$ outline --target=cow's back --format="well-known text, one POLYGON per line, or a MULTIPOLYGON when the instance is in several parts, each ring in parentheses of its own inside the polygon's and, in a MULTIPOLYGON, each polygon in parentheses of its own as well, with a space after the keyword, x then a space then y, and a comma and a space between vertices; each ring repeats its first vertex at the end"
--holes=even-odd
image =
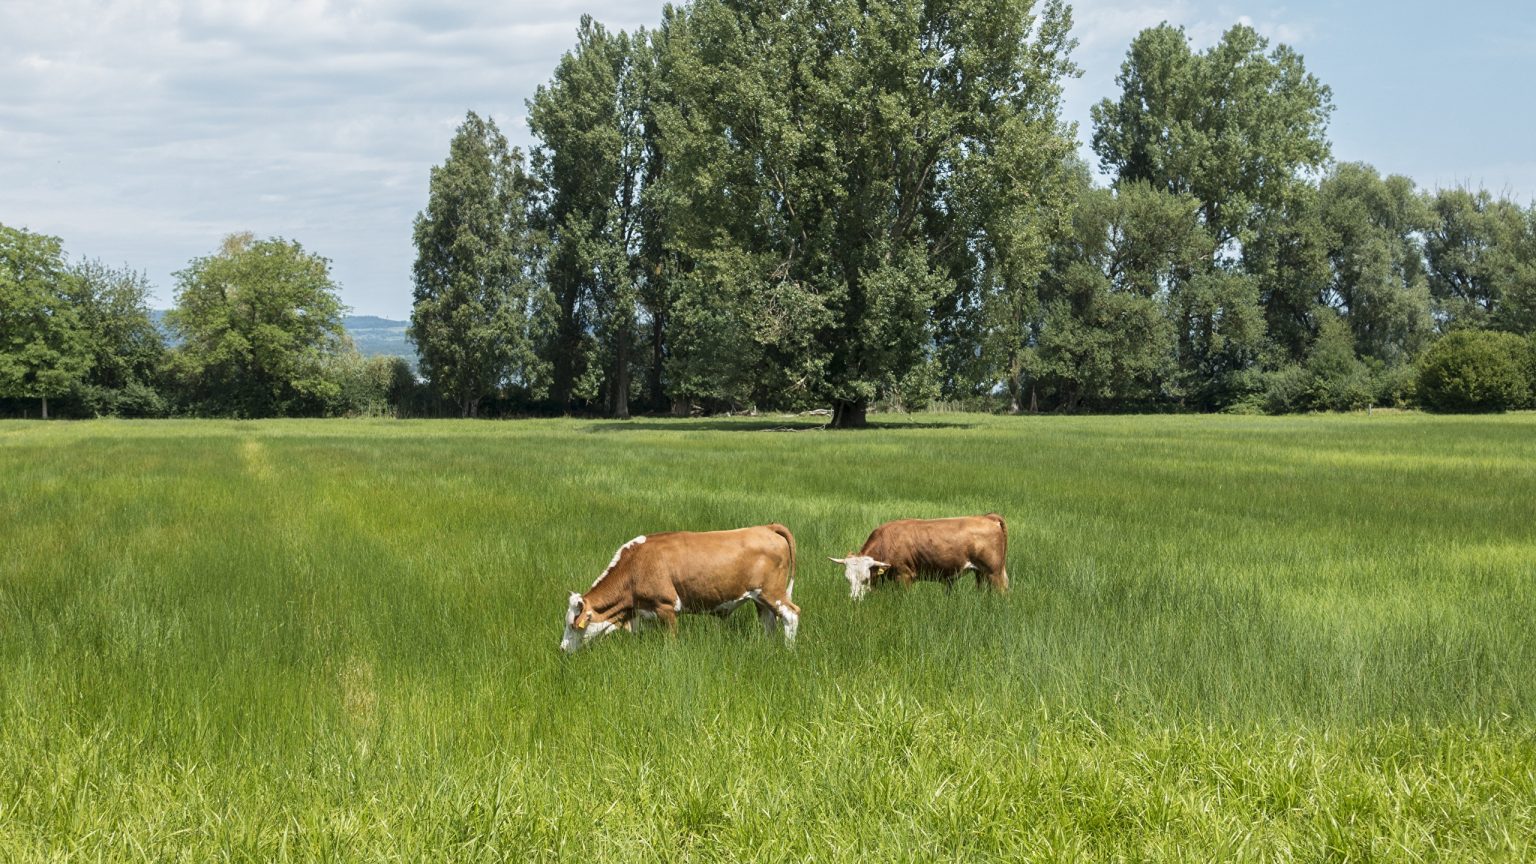
POLYGON ((695 611, 711 609, 736 600, 750 591, 783 591, 790 575, 792 555, 790 542, 771 526, 708 532, 665 532, 648 536, 645 543, 632 549, 626 564, 636 596, 651 598, 676 596, 686 610, 695 611))
POLYGON ((1006 534, 1000 515, 986 515, 922 520, 917 519, 897 520, 881 525, 870 535, 861 553, 914 574, 950 574, 967 566, 983 563, 974 559, 980 558, 991 564, 995 558, 999 567, 1005 554, 1006 534))

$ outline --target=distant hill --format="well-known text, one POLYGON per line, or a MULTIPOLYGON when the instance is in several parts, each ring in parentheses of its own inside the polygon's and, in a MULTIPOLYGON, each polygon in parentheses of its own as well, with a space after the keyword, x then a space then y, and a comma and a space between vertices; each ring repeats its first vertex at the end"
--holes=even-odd
MULTIPOLYGON (((390 319, 374 316, 343 316, 342 325, 353 341, 359 353, 365 356, 400 356, 408 360, 414 369, 417 364, 417 356, 413 345, 406 339, 405 332, 409 322, 390 319)), ((150 317, 171 345, 177 341, 169 331, 164 320, 166 310, 150 310, 150 317)))
POLYGON ((413 345, 407 340, 405 332, 409 322, 389 319, 373 316, 348 316, 343 318, 343 325, 354 342, 359 352, 365 356, 377 356, 386 355, 405 357, 415 368, 417 357, 413 345))

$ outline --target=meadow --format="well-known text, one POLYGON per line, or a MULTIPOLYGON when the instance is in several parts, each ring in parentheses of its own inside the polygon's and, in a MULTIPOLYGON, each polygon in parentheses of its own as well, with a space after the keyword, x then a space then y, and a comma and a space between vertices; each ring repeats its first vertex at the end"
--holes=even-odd
POLYGON ((1536 414, 1465 418, 1380 413, 1296 418, 886 416, 865 432, 824 432, 805 419, 460 422, 362 421, 0 423, 0 861, 1307 861, 1536 860, 1536 414), (749 607, 726 620, 685 618, 678 634, 615 635, 569 658, 557 651, 566 593, 585 589, 626 539, 656 530, 725 528, 773 521, 788 524, 799 540, 800 641, 792 651, 762 634, 749 607), (837 564, 880 521, 992 511, 1007 516, 1012 593, 1002 596, 922 585, 852 603, 837 564))

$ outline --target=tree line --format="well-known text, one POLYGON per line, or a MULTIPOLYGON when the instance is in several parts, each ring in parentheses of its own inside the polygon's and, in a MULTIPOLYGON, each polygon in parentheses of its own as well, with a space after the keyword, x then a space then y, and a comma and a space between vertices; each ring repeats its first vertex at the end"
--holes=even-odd
POLYGON ((586 17, 573 47, 527 105, 534 144, 525 159, 489 120, 470 114, 455 135, 416 224, 417 268, 412 334, 422 351, 423 371, 468 415, 494 393, 563 412, 832 407, 835 424, 857 425, 872 402, 916 408, 937 400, 1016 410, 1309 410, 1436 402, 1436 393, 1418 394, 1419 359, 1442 334, 1464 330, 1530 334, 1536 323, 1536 210, 1469 188, 1420 191, 1410 179, 1330 158, 1331 93, 1296 53, 1239 24, 1206 51, 1193 50, 1183 29, 1159 25, 1135 37, 1117 79, 1121 93, 1094 106, 1090 143, 1109 186, 1097 187, 1060 115, 1061 81, 1073 74, 1070 7, 1027 0, 952 0, 878 5, 836 0, 703 0, 667 10, 655 30, 615 34, 586 17))
MULTIPOLYGON (((425 383, 395 379, 386 398, 460 415, 830 409, 834 425, 861 425, 869 408, 917 409, 940 402, 988 411, 1293 411, 1415 404, 1457 410, 1523 407, 1536 397, 1536 208, 1471 187, 1421 191, 1411 179, 1333 160, 1327 134, 1332 94, 1295 52, 1240 24, 1197 52, 1182 29, 1161 24, 1134 38, 1116 81, 1121 92, 1093 107, 1087 138, 1106 186, 1077 154, 1077 129, 1061 120, 1062 82, 1074 74, 1071 8, 1057 0, 912 0, 872 5, 849 0, 700 0, 666 8, 657 27, 625 34, 583 17, 575 43, 526 105, 533 144, 525 155, 489 119, 468 113, 430 177, 427 202, 414 224, 412 339, 425 383)), ((334 330, 279 328, 286 336, 208 352, 216 364, 169 363, 176 404, 211 413, 329 413, 347 402, 334 330), (294 364, 253 358, 266 349, 303 354, 294 364)), ((179 296, 171 325, 193 327, 200 320, 179 296)))
POLYGON ((230 235, 213 255, 197 258, 177 274, 176 303, 161 327, 147 303, 151 288, 144 274, 90 260, 68 261, 61 239, 0 225, 0 412, 14 416, 232 416, 236 417, 319 416, 396 413, 421 398, 411 368, 401 357, 362 358, 350 344, 340 322, 344 309, 326 259, 305 250, 299 243, 277 238, 259 240, 249 233, 230 235))

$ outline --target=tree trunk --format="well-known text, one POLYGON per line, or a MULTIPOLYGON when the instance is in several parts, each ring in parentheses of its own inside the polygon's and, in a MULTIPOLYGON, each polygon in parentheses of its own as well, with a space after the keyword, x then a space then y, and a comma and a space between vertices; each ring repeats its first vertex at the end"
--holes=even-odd
POLYGON ((581 325, 575 318, 575 298, 561 300, 560 317, 557 323, 554 351, 553 376, 551 398, 563 413, 570 410, 575 383, 578 376, 576 366, 576 355, 581 343, 581 325))
POLYGON ((49 419, 48 414, 48 401, 46 396, 41 396, 41 419, 45 420, 49 419))
POLYGON ((625 420, 630 419, 629 402, 630 378, 629 353, 629 325, 620 328, 617 338, 614 379, 611 389, 611 401, 612 413, 615 418, 625 420))
POLYGON ((664 393, 662 384, 664 352, 663 342, 664 334, 664 320, 660 314, 653 313, 652 324, 652 360, 648 375, 649 401, 653 408, 659 410, 668 407, 667 399, 664 393))
POLYGON ((686 417, 690 415, 691 411, 690 401, 686 397, 680 396, 676 396, 672 398, 671 407, 671 415, 677 417, 686 417))
POLYGON ((1030 391, 1030 395, 1028 412, 1033 415, 1039 413, 1037 397, 1037 392, 1035 386, 1031 383, 1030 391))
POLYGON ((833 412, 831 424, 832 428, 862 428, 867 426, 867 402, 863 400, 836 400, 833 404, 833 412))

